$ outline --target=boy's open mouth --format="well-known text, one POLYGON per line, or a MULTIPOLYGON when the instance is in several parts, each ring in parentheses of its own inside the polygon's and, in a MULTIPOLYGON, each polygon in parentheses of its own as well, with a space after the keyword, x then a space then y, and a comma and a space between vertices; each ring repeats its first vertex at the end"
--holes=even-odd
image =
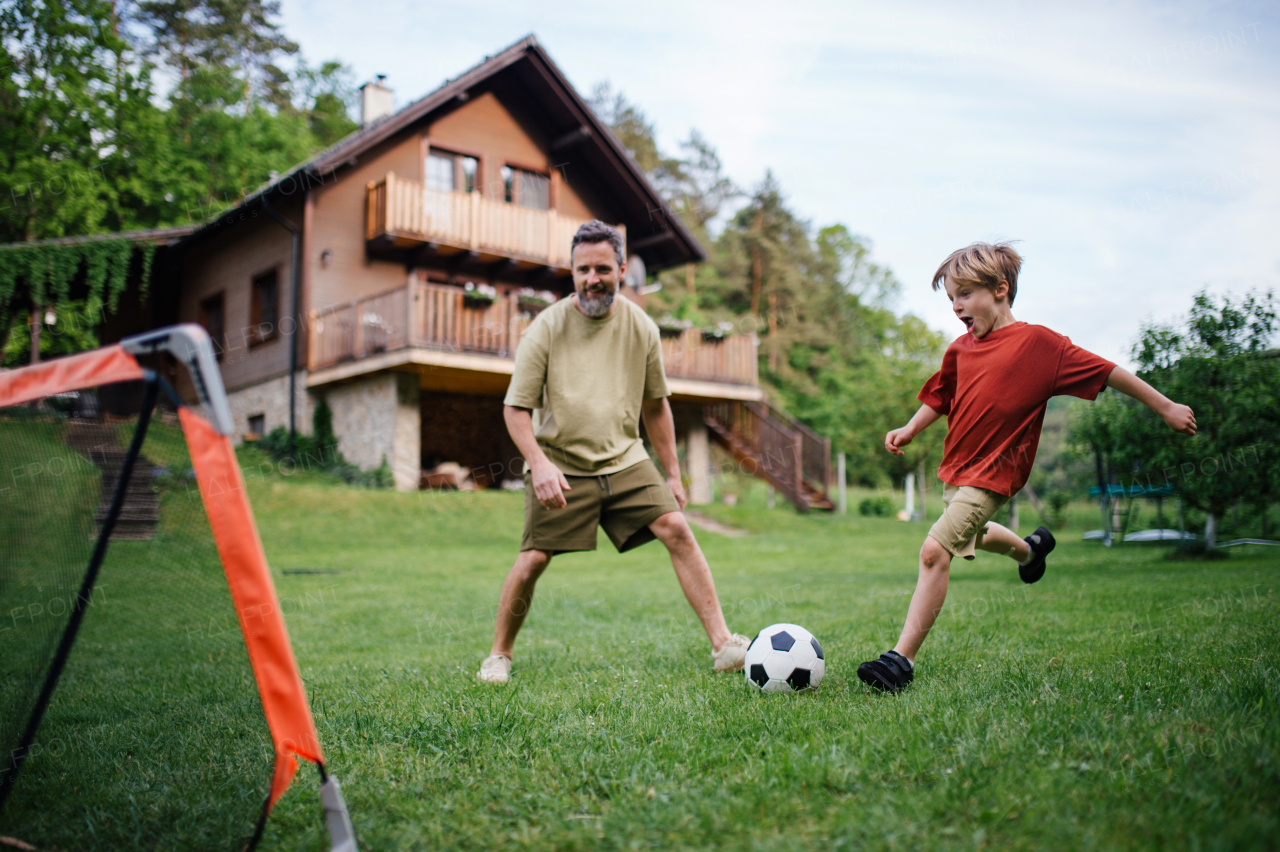
POLYGON ((966 316, 962 316, 958 318, 965 324, 968 329, 972 330, 974 322, 973 317, 966 316))

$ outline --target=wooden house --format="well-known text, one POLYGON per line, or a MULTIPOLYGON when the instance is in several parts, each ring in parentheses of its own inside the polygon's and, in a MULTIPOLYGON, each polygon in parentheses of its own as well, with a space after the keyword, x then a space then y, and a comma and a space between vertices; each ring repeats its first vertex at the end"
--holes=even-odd
MULTIPOLYGON (((309 433, 317 401, 327 400, 342 455, 366 470, 387 462, 400 489, 419 489, 425 471, 442 462, 458 462, 482 488, 520 477, 521 463, 503 425, 502 402, 522 332, 544 304, 572 293, 568 244, 579 225, 593 217, 617 225, 626 234, 629 271, 623 294, 643 305, 647 273, 704 259, 703 249, 670 210, 619 141, 592 111, 533 37, 527 37, 396 112, 383 78, 362 88, 362 128, 257 190, 191 232, 178 232, 165 250, 165 274, 144 325, 193 320, 206 326, 220 346, 223 374, 241 436, 252 439, 282 425, 309 433)), ((694 328, 663 339, 665 364, 694 503, 710 499, 708 439, 718 440, 801 506, 822 503, 828 479, 829 451, 823 441, 769 407, 757 381, 756 339, 752 333, 709 338, 694 328)))

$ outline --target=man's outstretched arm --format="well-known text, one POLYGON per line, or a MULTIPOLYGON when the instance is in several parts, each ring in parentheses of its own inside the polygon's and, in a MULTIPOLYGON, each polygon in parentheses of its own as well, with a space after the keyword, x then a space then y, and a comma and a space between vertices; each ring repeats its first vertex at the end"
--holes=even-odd
POLYGON ((904 451, 899 448, 908 444, 922 431, 941 417, 941 413, 926 404, 922 405, 906 426, 900 428, 887 433, 885 440, 885 447, 890 453, 898 455, 905 455, 904 451))
POLYGON ((1194 413, 1190 407, 1172 401, 1146 382, 1118 365, 1107 378, 1106 385, 1138 400, 1159 415, 1173 431, 1191 436, 1195 436, 1197 428, 1194 413))
POLYGON ((504 419, 509 433, 529 468, 535 496, 544 507, 550 509, 564 508, 568 504, 562 491, 571 489, 563 474, 546 456, 536 440, 529 409, 504 405, 504 419))
POLYGON ((655 399, 647 399, 642 401, 642 413, 649 438, 667 476, 667 483, 682 510, 687 502, 680 476, 673 417, 667 397, 655 399))

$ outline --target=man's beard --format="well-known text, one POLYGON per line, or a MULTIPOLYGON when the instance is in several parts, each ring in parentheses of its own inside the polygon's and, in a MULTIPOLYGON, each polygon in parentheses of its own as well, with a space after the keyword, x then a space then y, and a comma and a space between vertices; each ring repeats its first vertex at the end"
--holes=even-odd
POLYGON ((592 294, 585 290, 578 293, 579 304, 584 314, 592 318, 601 318, 608 313, 615 299, 617 292, 616 288, 599 294, 592 294))

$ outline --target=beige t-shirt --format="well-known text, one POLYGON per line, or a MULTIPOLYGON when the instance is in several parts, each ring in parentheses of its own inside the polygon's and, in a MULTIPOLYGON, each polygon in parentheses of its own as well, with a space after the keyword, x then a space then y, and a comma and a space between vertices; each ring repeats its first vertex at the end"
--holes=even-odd
POLYGON ((668 397, 658 327, 639 307, 619 293, 610 317, 598 320, 585 317, 568 297, 545 309, 526 330, 517 349, 514 374, 504 401, 506 405, 534 410, 535 437, 549 459, 566 475, 587 476, 612 474, 649 458, 638 431, 642 400, 668 397))

